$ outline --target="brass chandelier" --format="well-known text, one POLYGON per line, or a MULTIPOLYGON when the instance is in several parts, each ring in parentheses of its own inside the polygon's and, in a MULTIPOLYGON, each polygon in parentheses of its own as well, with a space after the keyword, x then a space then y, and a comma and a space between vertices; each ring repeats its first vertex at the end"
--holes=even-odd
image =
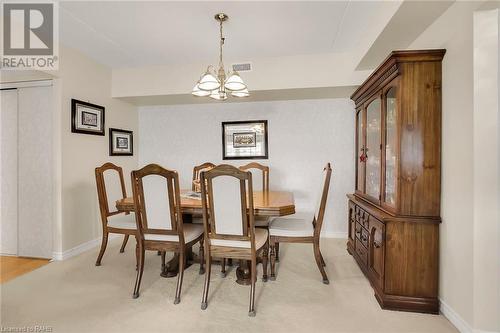
POLYGON ((219 68, 217 72, 215 72, 214 67, 210 65, 198 81, 192 90, 192 94, 199 97, 205 97, 207 96, 217 100, 226 100, 228 97, 228 93, 235 97, 249 97, 249 92, 246 85, 241 78, 237 71, 228 71, 229 75, 227 76, 224 69, 223 58, 223 47, 225 39, 223 36, 223 22, 229 18, 225 13, 219 13, 215 15, 215 19, 219 22, 220 30, 219 68))

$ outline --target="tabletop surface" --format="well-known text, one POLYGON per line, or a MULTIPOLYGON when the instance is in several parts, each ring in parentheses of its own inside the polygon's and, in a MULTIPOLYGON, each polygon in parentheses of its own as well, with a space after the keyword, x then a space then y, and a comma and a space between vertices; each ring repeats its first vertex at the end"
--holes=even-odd
MULTIPOLYGON (((295 206, 293 193, 284 191, 254 191, 253 195, 255 215, 280 216, 294 214, 295 212, 295 206)), ((191 191, 189 190, 181 190, 181 207, 184 212, 201 212, 202 204, 201 199, 187 198, 182 195, 191 191)), ((117 209, 123 211, 134 211, 133 197, 127 197, 116 202, 117 209)))

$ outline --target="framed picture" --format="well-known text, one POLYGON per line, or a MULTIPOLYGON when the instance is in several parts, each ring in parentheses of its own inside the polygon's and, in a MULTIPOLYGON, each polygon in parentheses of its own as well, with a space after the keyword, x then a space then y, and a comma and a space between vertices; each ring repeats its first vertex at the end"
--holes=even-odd
POLYGON ((133 156, 133 132, 131 131, 113 128, 109 128, 109 152, 110 156, 133 156))
POLYGON ((223 159, 225 160, 238 159, 268 159, 268 135, 267 120, 254 120, 250 121, 244 121, 222 122, 222 143, 223 159))
POLYGON ((73 99, 72 98, 71 103, 71 132, 105 136, 105 107, 73 99))

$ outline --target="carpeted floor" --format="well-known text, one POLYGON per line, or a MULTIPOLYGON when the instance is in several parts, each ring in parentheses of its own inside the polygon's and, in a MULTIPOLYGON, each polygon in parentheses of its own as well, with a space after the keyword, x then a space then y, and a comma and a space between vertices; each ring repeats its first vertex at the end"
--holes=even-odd
MULTIPOLYGON (((97 249, 62 262, 54 262, 1 285, 1 327, 28 327, 41 326, 50 327, 53 332, 273 332, 435 332, 444 333, 458 331, 442 316, 381 310, 373 295, 373 291, 365 277, 345 249, 345 240, 333 239, 322 240, 322 250, 326 263, 331 285, 322 284, 320 274, 316 267, 311 245, 283 244, 280 249, 282 262, 278 263, 277 280, 264 283, 259 279, 256 289, 256 318, 248 317, 249 287, 235 284, 235 268, 230 268, 227 278, 221 278, 219 266, 213 266, 208 309, 204 311, 200 310, 200 305, 204 276, 198 274, 198 265, 191 266, 185 273, 181 304, 173 305, 176 278, 165 279, 159 276, 160 257, 151 252, 147 254, 140 298, 136 299, 131 298, 135 276, 135 264, 134 245, 130 242, 124 254, 119 253, 120 239, 110 243, 100 267, 94 266, 97 249)), ((259 264, 258 270, 261 275, 262 269, 259 264)))

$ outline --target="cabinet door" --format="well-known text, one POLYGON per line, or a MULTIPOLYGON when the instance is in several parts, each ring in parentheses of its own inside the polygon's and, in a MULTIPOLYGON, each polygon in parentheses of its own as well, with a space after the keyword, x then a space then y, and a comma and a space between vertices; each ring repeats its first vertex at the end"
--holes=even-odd
POLYGON ((398 164, 397 159, 398 154, 397 139, 398 135, 397 130, 397 82, 395 79, 384 91, 383 99, 384 107, 384 144, 385 148, 383 154, 385 163, 384 176, 384 192, 382 197, 383 205, 388 207, 390 210, 394 210, 396 205, 397 193, 398 164))
POLYGON ((379 221, 372 217, 371 216, 369 224, 369 231, 368 250, 369 256, 368 261, 369 273, 372 277, 372 281, 379 287, 377 288, 383 289, 384 271, 385 257, 385 225, 379 221))
POLYGON ((373 202, 380 203, 381 179, 381 126, 381 99, 379 94, 376 98, 367 103, 366 112, 366 148, 365 153, 366 159, 365 182, 365 192, 373 202))
POLYGON ((365 190, 365 165, 364 161, 365 141, 365 113, 362 109, 358 109, 356 113, 356 152, 355 156, 356 160, 356 192, 364 194, 365 190))
POLYGON ((348 234, 349 240, 354 247, 355 231, 355 208, 354 204, 350 201, 349 202, 348 222, 348 234))

